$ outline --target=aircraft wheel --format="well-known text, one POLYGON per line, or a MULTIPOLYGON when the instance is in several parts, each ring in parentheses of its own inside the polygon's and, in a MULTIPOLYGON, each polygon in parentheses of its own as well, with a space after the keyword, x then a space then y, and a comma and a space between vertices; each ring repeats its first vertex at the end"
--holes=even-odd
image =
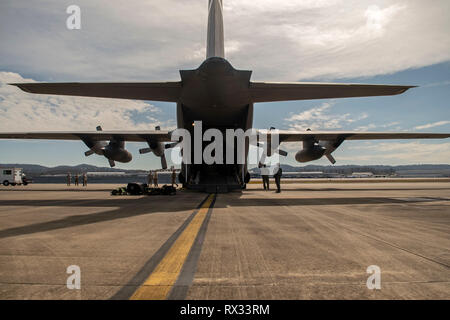
POLYGON ((9 181, 5 180, 3 183, 4 186, 8 186, 9 185, 9 181))

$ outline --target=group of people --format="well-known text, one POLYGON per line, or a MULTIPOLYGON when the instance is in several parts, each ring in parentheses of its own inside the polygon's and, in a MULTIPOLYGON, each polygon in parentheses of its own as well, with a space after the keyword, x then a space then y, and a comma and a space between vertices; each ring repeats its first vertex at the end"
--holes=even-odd
MULTIPOLYGON (((264 164, 260 164, 261 173, 264 190, 270 190, 270 185, 269 181, 270 169, 264 164)), ((154 171, 149 171, 147 178, 147 183, 149 187, 158 187, 158 171, 156 170, 154 171)), ((274 171, 273 175, 277 189, 277 193, 281 193, 281 188, 280 184, 281 182, 282 170, 280 166, 277 166, 274 171)), ((176 179, 176 172, 173 168, 171 175, 171 185, 174 186, 174 185, 178 186, 176 179)), ((82 186, 87 187, 87 173, 81 174, 82 186)), ((80 177, 78 173, 73 176, 74 184, 75 186, 79 186, 80 177)), ((72 176, 70 172, 67 175, 67 186, 71 186, 72 180, 72 176)))
MULTIPOLYGON (((86 187, 87 185, 87 174, 85 173, 81 174, 82 186, 86 187)), ((80 179, 79 174, 75 174, 73 177, 74 183, 75 186, 79 186, 79 181, 80 179)), ((67 186, 71 186, 72 178, 72 176, 70 172, 67 175, 67 186)))
MULTIPOLYGON (((154 171, 149 171, 148 175, 147 176, 147 183, 149 187, 158 187, 158 171, 156 170, 154 171)), ((171 178, 171 184, 172 186, 176 185, 178 188, 178 185, 176 181, 177 176, 176 175, 176 170, 174 169, 172 169, 171 178)))
MULTIPOLYGON (((264 189, 268 191, 270 189, 269 185, 269 181, 270 169, 264 164, 260 164, 259 166, 261 171, 261 175, 264 189)), ((282 171, 281 167, 278 165, 274 168, 273 173, 273 175, 277 189, 277 193, 281 193, 281 181, 282 171)))

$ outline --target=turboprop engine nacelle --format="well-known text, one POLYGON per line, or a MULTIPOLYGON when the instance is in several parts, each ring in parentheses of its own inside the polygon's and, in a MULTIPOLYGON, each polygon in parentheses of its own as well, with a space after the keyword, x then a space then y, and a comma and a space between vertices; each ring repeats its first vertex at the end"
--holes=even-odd
POLYGON ((163 143, 154 141, 150 141, 148 142, 149 148, 144 148, 139 150, 141 154, 143 154, 151 152, 155 154, 155 156, 160 157, 162 157, 164 154, 165 147, 163 143))
POLYGON ((322 156, 326 156, 329 161, 333 164, 337 162, 331 154, 342 144, 346 137, 340 137, 334 140, 321 141, 317 141, 313 138, 303 141, 303 149, 296 153, 295 158, 297 162, 307 162, 317 160, 321 158, 322 156))
POLYGON ((325 148, 319 145, 315 144, 306 148, 304 148, 296 153, 295 158, 296 162, 307 162, 317 160, 321 158, 324 154, 326 150, 325 148))
MULTIPOLYGON (((149 147, 147 148, 143 148, 139 150, 140 154, 144 154, 152 152, 155 156, 160 157, 161 161, 161 165, 162 169, 167 169, 167 161, 165 155, 165 149, 171 148, 173 144, 170 144, 166 145, 162 142, 160 142, 156 140, 151 139, 147 141, 149 147)), ((156 126, 154 131, 160 131, 160 126, 156 126)))
POLYGON ((125 143, 122 141, 116 141, 112 140, 104 149, 104 155, 109 161, 110 159, 110 165, 113 161, 117 161, 123 163, 127 163, 131 161, 132 157, 131 153, 126 150, 124 146, 125 143))
MULTIPOLYGON (((125 142, 117 139, 113 139, 108 143, 105 141, 93 141, 87 138, 82 138, 82 140, 89 148, 89 150, 85 152, 85 156, 89 156, 93 154, 101 155, 107 158, 111 167, 115 167, 115 161, 126 163, 130 162, 132 159, 132 154, 125 149, 125 142)), ((102 131, 102 126, 97 126, 96 130, 100 132, 102 131)))

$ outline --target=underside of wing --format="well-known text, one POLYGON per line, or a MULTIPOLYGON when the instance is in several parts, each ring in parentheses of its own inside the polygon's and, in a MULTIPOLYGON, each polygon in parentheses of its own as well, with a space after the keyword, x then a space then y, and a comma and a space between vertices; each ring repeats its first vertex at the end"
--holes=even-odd
POLYGON ((143 142, 151 140, 161 142, 169 142, 171 135, 169 131, 96 131, 62 132, 58 132, 18 132, 0 133, 0 139, 31 139, 54 140, 84 140, 97 141, 114 140, 136 142, 143 142))
POLYGON ((144 83, 16 83, 10 84, 18 87, 24 91, 30 93, 56 95, 82 96, 91 97, 114 98, 148 100, 159 101, 176 102, 179 100, 181 89, 181 82, 148 82, 144 83))
POLYGON ((415 86, 383 85, 362 84, 312 83, 303 83, 259 82, 250 82, 250 94, 253 102, 270 102, 277 101, 300 100, 318 99, 341 98, 358 97, 396 95, 402 93, 415 86))
POLYGON ((312 139, 319 140, 327 140, 331 141, 339 139, 348 140, 369 140, 400 139, 444 139, 450 137, 450 133, 416 133, 394 132, 334 132, 312 131, 303 132, 289 131, 279 131, 279 141, 282 142, 304 141, 312 139))

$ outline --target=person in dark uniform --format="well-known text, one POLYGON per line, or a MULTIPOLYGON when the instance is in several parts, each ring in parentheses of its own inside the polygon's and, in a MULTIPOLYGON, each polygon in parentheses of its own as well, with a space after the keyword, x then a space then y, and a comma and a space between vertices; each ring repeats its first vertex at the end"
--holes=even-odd
POLYGON ((277 193, 280 193, 281 191, 280 183, 281 183, 282 170, 280 165, 277 165, 276 172, 274 173, 274 177, 277 188, 277 193))
POLYGON ((158 187, 158 172, 155 170, 153 178, 153 183, 155 187, 158 187))
POLYGON ((264 190, 269 190, 269 174, 268 169, 267 169, 265 164, 261 164, 261 162, 259 166, 260 168, 261 174, 264 190))
POLYGON ((147 183, 148 187, 152 187, 153 185, 153 175, 152 171, 149 171, 148 175, 147 176, 147 183))
POLYGON ((75 176, 74 185, 77 186, 79 185, 79 176, 77 173, 75 176))
POLYGON ((171 178, 172 188, 175 184, 178 188, 178 184, 176 182, 176 172, 174 168, 172 170, 172 174, 171 178))

